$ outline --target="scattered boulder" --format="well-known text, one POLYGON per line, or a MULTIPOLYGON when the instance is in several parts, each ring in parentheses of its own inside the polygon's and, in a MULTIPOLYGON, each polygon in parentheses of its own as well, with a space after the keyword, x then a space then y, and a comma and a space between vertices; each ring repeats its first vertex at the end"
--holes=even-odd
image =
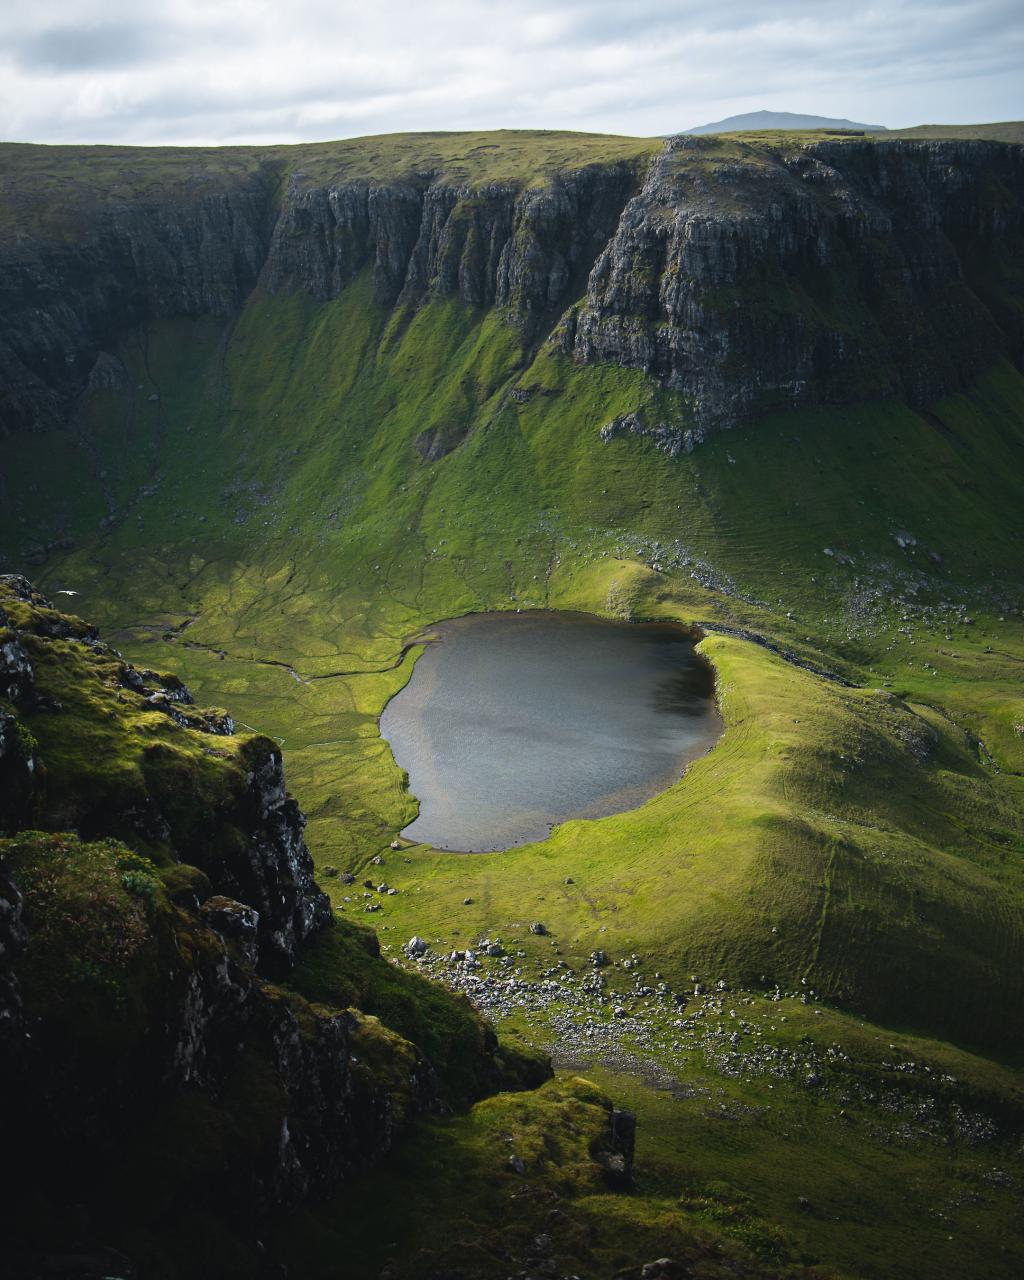
POLYGON ((423 955, 427 952, 429 945, 424 939, 415 934, 405 945, 403 949, 409 957, 414 957, 423 955))
POLYGON ((688 1280, 692 1273, 682 1264, 668 1257, 663 1257, 645 1265, 641 1268, 640 1275, 641 1280, 688 1280))
POLYGON ((536 921, 530 924, 530 930, 531 934, 541 936, 546 936, 548 933, 546 926, 540 922, 536 921))

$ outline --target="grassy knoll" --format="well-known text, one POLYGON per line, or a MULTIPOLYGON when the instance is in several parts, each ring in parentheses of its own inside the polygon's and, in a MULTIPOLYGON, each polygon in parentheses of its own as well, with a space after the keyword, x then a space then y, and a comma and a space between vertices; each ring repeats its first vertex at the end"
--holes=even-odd
MULTIPOLYGON (((332 303, 255 294, 236 325, 169 323, 124 344, 132 390, 95 396, 74 433, 0 446, 9 501, 0 514, 0 539, 18 554, 71 528, 79 544, 38 571, 48 589, 77 589, 76 610, 102 623, 132 660, 178 671, 204 701, 228 705, 242 723, 279 739, 318 864, 382 877, 400 890, 371 918, 352 889, 325 878, 339 911, 373 923, 392 947, 416 931, 445 949, 497 932, 538 968, 555 950, 575 966, 595 947, 644 954, 677 986, 695 972, 755 991, 806 982, 826 1000, 837 1038, 864 1057, 870 1036, 917 1035, 972 1047, 978 1071, 998 1073, 1020 1040, 1024 741, 1021 538, 1024 378, 1003 364, 973 389, 918 414, 894 402, 779 416, 716 437, 676 460, 628 434, 602 444, 598 429, 620 412, 674 407, 639 375, 529 352, 499 317, 436 301, 393 317, 376 308, 365 277, 332 303), (413 671, 415 635, 433 621, 472 610, 546 606, 710 624, 702 649, 715 665, 726 734, 677 784, 636 811, 595 822, 566 822, 541 844, 471 858, 387 847, 415 809, 376 726, 381 708, 413 671), (755 634, 850 683, 834 683, 713 624, 755 634), (423 461, 415 441, 432 429, 457 446, 438 461, 423 461), (552 937, 526 934, 539 918, 552 937)), ((840 1138, 794 1085, 785 1099, 794 1127, 710 1118, 634 1078, 620 1088, 641 1112, 641 1216, 667 1200, 684 1216, 716 1214, 715 1176, 757 1192, 754 1216, 782 1222, 797 1245, 848 1274, 935 1274, 946 1221, 914 1208, 954 1194, 960 1164, 945 1148, 840 1138), (827 1213, 802 1210, 811 1150, 827 1213), (843 1188, 854 1188, 852 1216, 838 1212, 843 1188), (677 1207, 686 1187, 697 1208, 677 1207)), ((993 1241, 1008 1219, 1001 1207, 971 1209, 951 1260, 965 1274, 1000 1275, 993 1241)), ((481 1141, 472 1116, 447 1129, 458 1153, 481 1141)), ((757 1085, 716 1084, 746 1107, 757 1085)), ((594 1256, 617 1266, 615 1232, 594 1256)), ((443 1194, 461 1195, 457 1168, 443 1194)))

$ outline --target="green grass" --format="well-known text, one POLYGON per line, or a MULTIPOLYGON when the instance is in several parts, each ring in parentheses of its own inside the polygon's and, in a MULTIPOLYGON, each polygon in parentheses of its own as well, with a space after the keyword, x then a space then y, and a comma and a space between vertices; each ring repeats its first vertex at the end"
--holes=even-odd
POLYGON ((1015 143, 1024 142, 1024 122, 1018 121, 999 122, 959 125, 921 125, 891 132, 884 136, 901 138, 946 139, 979 139, 1015 143))
MULTIPOLYGON (((546 184, 553 176, 594 165, 625 164, 641 168, 661 147, 664 140, 558 130, 500 130, 393 134, 291 145, 215 147, 146 147, 47 145, 0 142, 0 171, 5 176, 0 201, 0 233, 13 230, 71 243, 78 239, 98 207, 139 200, 193 202, 210 195, 252 188, 266 182, 269 192, 280 192, 290 179, 308 187, 362 180, 373 182, 437 182, 471 186, 500 183, 526 187, 546 184)), ((850 141, 850 137, 825 130, 763 130, 693 137, 691 148, 677 156, 677 163, 708 175, 722 160, 757 166, 770 165, 780 152, 790 153, 817 143, 850 141)), ((1024 135, 1020 121, 973 125, 929 125, 853 138, 856 143, 895 139, 983 139, 1019 143, 1024 135)))
POLYGON ((661 147, 661 140, 554 130, 502 130, 486 132, 420 133, 393 134, 290 146, 172 147, 76 146, 0 142, 0 168, 5 178, 0 201, 0 230, 19 228, 37 236, 74 241, 99 206, 136 200, 193 202, 211 194, 241 189, 266 180, 275 190, 293 174, 302 184, 319 185, 364 179, 376 182, 441 180, 454 184, 508 183, 524 187, 543 184, 553 175, 597 164, 641 164, 661 147))
POLYGON ((459 1274, 474 1278, 503 1274, 511 1266, 545 1255, 556 1258, 560 1269, 594 1280, 669 1253, 707 1277, 810 1276, 801 1262, 800 1251, 787 1236, 725 1189, 699 1203, 679 1199, 678 1192, 652 1196, 610 1193, 594 1154, 606 1145, 610 1100, 587 1079, 563 1076, 532 1095, 501 1095, 479 1103, 468 1116, 427 1125, 397 1156, 354 1188, 279 1228, 277 1242, 293 1269, 311 1278, 336 1274, 337 1256, 344 1250, 347 1270, 354 1278, 377 1277, 385 1266, 400 1280, 413 1280, 457 1266, 459 1274), (512 1155, 524 1161, 521 1175, 508 1166, 512 1155), (721 1212, 716 1216, 701 1211, 713 1202, 721 1212))
MULTIPOLYGON (((133 661, 177 671, 198 695, 282 744, 290 784, 310 818, 307 836, 317 862, 359 872, 380 853, 380 874, 401 890, 372 918, 386 946, 417 932, 445 946, 497 930, 539 962, 552 948, 525 931, 539 917, 571 962, 597 947, 644 953, 675 983, 693 971, 747 986, 808 981, 836 1010, 835 1036, 868 1062, 873 1034, 966 1054, 1001 1099, 1022 1027, 1024 700, 1021 696, 1024 378, 1005 363, 972 388, 919 414, 894 401, 768 417, 673 460, 633 436, 602 443, 598 429, 622 411, 686 412, 638 374, 603 366, 578 368, 546 348, 533 354, 498 316, 436 301, 395 317, 376 308, 366 275, 331 303, 255 294, 235 325, 164 323, 124 347, 140 413, 109 397, 91 404, 83 434, 47 438, 50 472, 20 443, 0 442, 11 502, 0 515, 0 540, 19 567, 31 545, 71 532, 77 548, 51 557, 41 574, 47 586, 78 589, 75 608, 105 626, 133 661), (726 734, 677 784, 636 811, 595 822, 565 822, 542 844, 471 858, 387 846, 415 809, 376 724, 381 709, 414 669, 408 641, 431 622, 473 610, 550 606, 748 629, 855 684, 830 683, 739 637, 709 632, 701 647, 715 666, 726 734), (428 428, 463 440, 442 460, 423 463, 414 442, 428 428), (103 486, 114 493, 119 519, 102 532, 103 486)), ((944 1222, 908 1208, 955 1193, 962 1165, 931 1148, 883 1150, 856 1137, 830 1148, 831 1125, 795 1092, 785 1103, 802 1138, 750 1122, 734 1141, 642 1083, 608 1082, 641 1111, 641 1175, 651 1202, 624 1219, 623 1234, 690 1187, 700 1202, 685 1221, 718 1212, 701 1190, 718 1176, 756 1197, 756 1219, 778 1223, 803 1248, 850 1275, 929 1275, 946 1265, 944 1222), (798 1209, 811 1166, 831 1208, 821 1220, 798 1209), (849 1215, 838 1212, 845 1185, 857 1187, 849 1215)), ((345 955, 318 956, 302 981, 403 1017, 425 1039, 428 1010, 352 984, 345 955)), ((951 1258, 964 1274, 997 1274, 994 1242, 1007 1220, 1002 1208, 974 1210, 951 1258)), ((454 1163, 479 1140, 471 1118, 446 1129, 454 1163)), ((381 1173, 376 1189, 406 1187, 417 1147, 403 1175, 381 1173)), ((336 880, 324 880, 337 906, 358 912, 336 880)), ((66 749, 32 725, 44 757, 66 749)), ((612 1230, 602 1266, 620 1246, 612 1230)))

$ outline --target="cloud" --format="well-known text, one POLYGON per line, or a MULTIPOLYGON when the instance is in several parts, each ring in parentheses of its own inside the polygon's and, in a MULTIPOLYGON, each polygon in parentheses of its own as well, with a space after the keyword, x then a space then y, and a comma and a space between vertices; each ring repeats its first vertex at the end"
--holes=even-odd
POLYGON ((132 66, 166 57, 168 50, 183 33, 173 30, 167 31, 157 26, 101 24, 91 27, 59 26, 25 34, 10 43, 7 54, 17 66, 30 73, 68 73, 101 71, 132 66))
POLYGON ((400 130, 514 127, 570 128, 652 135, 759 108, 811 112, 893 124, 1021 117, 1019 68, 1024 62, 1024 29, 1015 0, 896 0, 852 6, 845 0, 719 0, 632 0, 510 0, 502 7, 485 0, 381 0, 374 6, 351 0, 55 0, 43 7, 0 10, 0 137, 58 142, 181 143, 288 142, 400 130))

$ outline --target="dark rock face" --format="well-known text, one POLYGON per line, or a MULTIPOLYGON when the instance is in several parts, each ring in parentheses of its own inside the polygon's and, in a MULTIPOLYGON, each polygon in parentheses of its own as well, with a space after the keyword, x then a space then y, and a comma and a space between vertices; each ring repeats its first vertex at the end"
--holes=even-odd
POLYGON ((1024 331, 1018 311, 982 297, 988 267, 1013 256, 1013 241, 1024 225, 1024 149, 985 143, 927 142, 821 143, 790 154, 765 152, 748 163, 725 162, 700 138, 671 138, 595 264, 580 311, 566 317, 557 339, 580 362, 608 361, 645 371, 686 395, 698 433, 764 410, 804 403, 840 403, 897 394, 918 405, 966 384, 999 353, 1024 356, 1024 331))
POLYGON ((266 964, 293 964, 297 948, 315 931, 331 921, 330 901, 314 882, 312 859, 304 840, 305 816, 285 788, 281 753, 272 752, 257 760, 248 775, 249 855, 228 871, 226 879, 257 912, 264 923, 262 955, 266 964))
POLYGON ((95 367, 97 379, 110 378, 110 360, 102 352, 134 325, 164 316, 232 315, 252 289, 266 256, 273 216, 273 173, 269 170, 242 184, 190 198, 186 195, 163 200, 153 197, 104 204, 81 218, 78 238, 70 242, 0 237, 0 435, 15 430, 47 430, 62 427, 95 367))
MULTIPOLYGON (((245 178, 214 177, 196 194, 186 185, 75 211, 76 238, 0 237, 0 433, 61 427, 87 386, 124 389, 124 372, 107 353, 127 329, 164 316, 235 315, 257 282, 271 293, 298 290, 325 301, 336 296, 365 269, 383 308, 412 306, 428 295, 455 298, 470 308, 498 307, 531 347, 548 337, 580 363, 608 362, 643 371, 684 396, 680 423, 688 449, 706 431, 776 408, 898 395, 918 405, 967 384, 998 354, 1024 361, 1024 312, 1012 295, 1024 215, 1024 147, 977 141, 841 141, 726 151, 714 138, 670 138, 643 174, 636 162, 599 164, 546 176, 538 186, 515 181, 456 186, 421 172, 390 182, 358 179, 315 185, 296 172, 279 198, 283 157, 272 157, 245 178)), ((459 437, 455 430, 440 443, 423 442, 432 457, 459 437)))
POLYGON ((11 879, 0 868, 0 1056, 13 1064, 20 1059, 24 1048, 23 1008, 19 984, 11 966, 24 950, 27 942, 27 932, 23 918, 21 893, 11 879))
MULTIPOLYGON (((353 1014, 309 1005, 297 995, 260 983, 253 969, 258 949, 258 913, 246 905, 216 894, 205 901, 188 924, 192 962, 169 959, 165 971, 160 1088, 197 1088, 217 1097, 230 1088, 241 1048, 261 1060, 275 1086, 269 1106, 278 1136, 249 1167, 234 1170, 245 1191, 237 1209, 244 1214, 294 1204, 314 1193, 324 1191, 387 1151, 398 1134, 390 1092, 367 1076, 354 1076, 350 1061, 357 1024, 353 1014)), ((427 1090, 418 1099, 424 1109, 434 1100, 427 1090)))
POLYGON ((427 292, 457 298, 470 307, 501 307, 529 338, 535 336, 547 314, 568 304, 614 228, 626 199, 638 182, 633 166, 622 164, 588 168, 555 177, 543 186, 523 190, 520 184, 492 184, 469 188, 439 184, 377 184, 361 181, 325 188, 292 187, 277 224, 262 282, 272 293, 295 287, 324 300, 335 296, 366 266, 372 269, 376 299, 385 306, 415 303, 427 292))
MULTIPOLYGON (((331 904, 315 882, 300 809, 287 793, 279 749, 259 736, 210 752, 202 739, 209 731, 181 680, 130 666, 80 619, 58 613, 24 578, 0 579, 0 629, 9 699, 0 705, 0 1089, 19 1103, 4 1124, 5 1151, 32 1196, 45 1187, 57 1238, 74 1217, 68 1206, 105 1201, 120 1178, 161 1187, 158 1212, 212 1212, 247 1242, 262 1236, 264 1215, 325 1192, 390 1149, 413 1115, 443 1105, 438 1076, 418 1048, 375 1018, 308 1000, 286 985, 303 945, 332 924, 331 904), (86 756, 62 763, 53 747, 66 736, 113 727, 105 751, 124 751, 124 773, 140 773, 144 789, 105 793, 86 756), (132 756, 141 716, 165 739, 132 756), (51 692, 74 685, 75 710, 60 708, 51 692), (138 847, 151 849, 157 864, 138 856, 138 847)), ((520 1080, 503 1059, 493 1033, 480 1025, 479 1084, 515 1088, 520 1080)), ((43 1269, 35 1239, 5 1253, 13 1275, 33 1276, 43 1269)), ((358 942, 365 965, 387 968, 372 933, 358 942)), ((617 1172, 621 1164, 610 1140, 608 1157, 617 1172)), ((110 1241, 86 1237, 86 1252, 110 1241)))

